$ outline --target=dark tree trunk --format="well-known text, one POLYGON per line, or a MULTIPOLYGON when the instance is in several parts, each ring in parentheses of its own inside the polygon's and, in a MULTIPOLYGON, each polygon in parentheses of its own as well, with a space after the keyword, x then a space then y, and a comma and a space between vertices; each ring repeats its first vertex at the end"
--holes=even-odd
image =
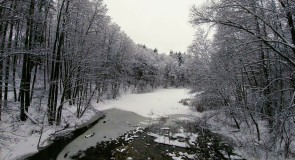
MULTIPOLYGON (((17 101, 17 97, 16 84, 16 80, 15 75, 16 77, 16 72, 17 58, 18 58, 16 54, 12 56, 14 57, 13 58, 12 73, 13 71, 12 75, 13 87, 14 98, 15 102, 17 101)), ((17 28, 16 33, 14 46, 16 50, 18 47, 18 43, 20 28, 20 23, 19 25, 20 21, 17 25, 17 28)))
MULTIPOLYGON (((3 27, 1 26, 4 24, 0 24, 0 42, 2 39, 2 42, 0 43, 2 44, 4 40, 3 39, 3 34, 1 33, 4 33, 2 30, 3 27)), ((0 121, 1 121, 2 107, 1 103, 2 103, 0 99, 0 121)), ((0 6, 0 19, 2 19, 2 11, 3 9, 2 8, 4 7, 0 6)), ((3 52, 1 51, 3 50, 2 45, 1 45, 0 52, 1 55, 0 56, 1 56, 3 52)), ((3 98, 1 97, 0 97, 1 100, 3 98)), ((1 84, 0 87, 2 87, 1 84)), ((0 68, 1 70, 1 65, 0 68)))
MULTIPOLYGON (((57 103, 59 80, 61 63, 61 59, 62 47, 64 43, 65 32, 64 27, 65 29, 65 19, 64 19, 62 27, 63 29, 59 37, 59 25, 61 21, 62 11, 66 0, 63 0, 58 18, 58 22, 57 26, 56 37, 54 45, 53 54, 52 68, 51 72, 50 79, 49 93, 48 102, 49 124, 52 125, 56 120, 56 113, 57 103), (57 50, 56 48, 57 46, 57 50)), ((69 2, 69 0, 67 0, 67 2, 65 12, 66 13, 68 12, 69 2)))
POLYGON ((12 51, 12 44, 13 30, 14 26, 12 22, 11 22, 9 34, 8 43, 7 49, 8 47, 8 53, 6 59, 5 75, 5 81, 4 79, 5 84, 4 97, 4 107, 7 107, 8 89, 9 74, 10 72, 9 73, 10 65, 10 55, 12 51))
POLYGON ((33 31, 34 27, 33 23, 33 19, 35 4, 35 0, 30 0, 29 16, 27 20, 26 38, 25 41, 25 47, 28 53, 26 53, 24 54, 23 63, 22 74, 21 78, 20 91, 20 104, 21 102, 20 111, 20 117, 22 121, 25 121, 27 118, 25 111, 28 112, 28 109, 30 105, 30 86, 31 78, 32 62, 30 53, 32 49, 33 41, 33 31))
MULTIPOLYGON (((291 6, 292 4, 290 3, 293 3, 294 6, 294 2, 285 2, 283 0, 279 0, 282 6, 286 11, 286 17, 288 21, 288 24, 289 26, 292 39, 293 45, 295 45, 295 28, 293 16, 295 16, 292 13, 292 6, 291 6), (288 4, 289 3, 291 4, 288 4)), ((292 49, 294 54, 295 54, 295 48, 292 49)))
POLYGON ((50 111, 49 114, 49 123, 52 124, 57 119, 55 118, 56 112, 57 103, 58 91, 58 87, 60 67, 60 55, 62 44, 63 46, 64 33, 62 32, 60 37, 57 51, 56 56, 56 60, 53 65, 54 67, 52 71, 50 83, 49 95, 48 106, 50 111))
POLYGON ((34 75, 32 83, 31 92, 30 98, 30 102, 32 102, 33 95, 34 91, 34 88, 36 80, 37 73, 38 65, 35 65, 34 75))
MULTIPOLYGON (((1 37, 2 43, 1 41, 0 55, 1 53, 0 58, 0 119, 1 121, 1 117, 2 107, 3 107, 2 104, 2 96, 3 98, 2 92, 3 88, 2 90, 3 84, 2 80, 3 78, 3 62, 5 51, 5 47, 6 35, 8 27, 8 23, 6 20, 6 23, 2 24, 1 23, 1 27, 3 24, 3 29, 4 30, 0 30, 0 35, 3 37, 1 37), (2 34, 1 32, 2 31, 2 34)), ((2 27, 0 28, 1 29, 2 29, 2 27)))

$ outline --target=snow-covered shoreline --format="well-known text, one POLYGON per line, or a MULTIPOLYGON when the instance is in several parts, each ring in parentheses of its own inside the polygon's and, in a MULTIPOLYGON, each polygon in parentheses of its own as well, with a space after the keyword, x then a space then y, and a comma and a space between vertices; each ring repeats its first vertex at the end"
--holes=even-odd
MULTIPOLYGON (((295 157, 285 158, 283 154, 278 155, 273 151, 271 151, 264 147, 268 144, 268 138, 267 122, 264 120, 259 120, 258 123, 260 127, 260 135, 261 139, 260 141, 256 140, 257 136, 256 131, 254 127, 250 129, 246 124, 240 124, 240 129, 237 129, 234 123, 231 119, 231 117, 226 116, 223 110, 221 108, 220 110, 206 111, 203 115, 199 122, 200 126, 204 127, 215 133, 219 134, 230 139, 235 146, 234 152, 243 157, 250 160, 264 159, 269 160, 278 160, 276 159, 285 160, 291 160, 295 157)), ((251 124, 252 122, 248 122, 251 124)))
MULTIPOLYGON (((19 126, 17 127, 9 127, 9 124, 1 122, 1 127, 8 126, 4 133, 2 133, 1 137, 5 137, 7 139, 2 140, 0 150, 0 160, 13 159, 21 159, 30 155, 32 155, 38 152, 39 148, 45 148, 53 142, 50 139, 56 136, 65 136, 70 133, 74 131, 90 124, 97 120, 102 118, 105 115, 99 111, 95 111, 92 109, 85 113, 86 116, 74 121, 75 117, 71 117, 73 123, 69 124, 64 123, 59 126, 54 125, 50 126, 44 124, 42 133, 41 137, 40 135, 42 128, 42 124, 34 124, 29 120, 22 122, 17 122, 10 125, 19 126), (65 128, 66 125, 69 128, 65 128)), ((69 118, 68 121, 72 121, 69 118)))

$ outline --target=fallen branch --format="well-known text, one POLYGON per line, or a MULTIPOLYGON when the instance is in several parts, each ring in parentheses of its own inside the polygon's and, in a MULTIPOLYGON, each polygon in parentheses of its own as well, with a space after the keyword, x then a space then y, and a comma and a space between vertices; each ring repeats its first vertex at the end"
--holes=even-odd
POLYGON ((26 110, 24 110, 25 115, 35 124, 38 124, 39 122, 33 118, 28 114, 26 110))
POLYGON ((40 133, 40 135, 37 146, 38 149, 42 147, 40 147, 40 142, 42 137, 44 126, 44 122, 46 113, 44 113, 43 120, 42 121, 42 125, 40 133))

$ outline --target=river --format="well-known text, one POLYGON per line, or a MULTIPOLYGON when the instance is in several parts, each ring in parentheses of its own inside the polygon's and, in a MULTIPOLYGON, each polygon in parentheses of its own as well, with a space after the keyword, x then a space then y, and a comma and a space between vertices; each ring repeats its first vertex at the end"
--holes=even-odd
POLYGON ((106 116, 91 128, 66 145, 58 154, 55 158, 59 160, 68 159, 178 159, 196 159, 196 157, 203 157, 206 159, 211 156, 220 159, 225 159, 226 156, 230 155, 232 150, 231 145, 226 143, 227 145, 220 148, 221 143, 225 144, 225 140, 207 130, 198 127, 195 123, 200 117, 201 114, 178 102, 183 99, 188 99, 193 96, 188 93, 188 89, 162 89, 151 93, 126 95, 117 100, 110 101, 98 104, 104 111, 106 116))

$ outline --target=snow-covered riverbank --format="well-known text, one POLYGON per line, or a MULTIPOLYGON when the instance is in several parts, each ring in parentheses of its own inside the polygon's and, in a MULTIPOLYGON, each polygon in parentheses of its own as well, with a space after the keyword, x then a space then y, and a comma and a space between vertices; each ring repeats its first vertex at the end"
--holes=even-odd
MULTIPOLYGON (((55 125, 49 126, 45 120, 43 125, 42 123, 34 124, 29 120, 24 122, 18 120, 9 122, 5 120, 0 121, 0 127, 5 132, 0 132, 0 160, 21 159, 24 157, 37 153, 39 147, 42 148, 47 146, 50 138, 55 134, 66 134, 71 132, 86 125, 99 119, 103 116, 103 113, 93 108, 87 111, 83 117, 77 118, 72 111, 75 110, 75 106, 67 106, 65 111, 65 116, 61 125, 57 126, 55 125), (67 126, 67 128, 64 127, 67 126)), ((38 112, 35 110, 31 110, 31 112, 38 112)), ((37 119, 40 117, 35 117, 33 118, 37 119)), ((43 117, 43 115, 40 116, 43 117)))

